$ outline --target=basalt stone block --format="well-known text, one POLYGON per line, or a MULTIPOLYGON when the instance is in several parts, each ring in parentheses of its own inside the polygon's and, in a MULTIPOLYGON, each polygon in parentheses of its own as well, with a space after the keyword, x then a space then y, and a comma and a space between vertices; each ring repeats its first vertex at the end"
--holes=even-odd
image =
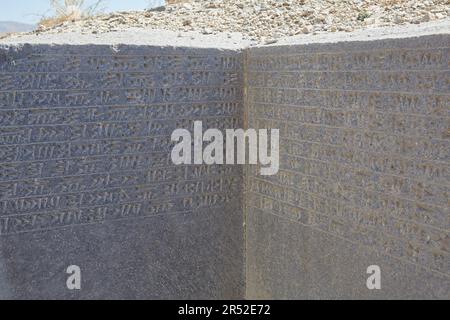
POLYGON ((330 34, 279 40, 275 45, 250 47, 221 34, 193 39, 160 31, 119 32, 112 34, 75 36, 76 45, 67 45, 67 34, 25 37, 26 45, 3 45, 0 50, 0 298, 35 299, 281 299, 450 299, 450 220, 449 216, 450 106, 449 70, 450 48, 447 22, 426 27, 416 26, 384 31, 367 30, 357 34, 330 34), (192 134, 194 121, 202 121, 203 130, 240 128, 279 129, 280 170, 276 175, 262 176, 258 166, 208 165, 175 166, 170 157, 174 144, 169 137, 175 129, 188 129, 192 134), (375 265, 381 272, 381 290, 367 287, 367 281, 375 265), (73 290, 73 276, 81 272, 81 290, 73 290))
POLYGON ((192 131, 194 120, 203 121, 204 128, 241 128, 243 110, 242 53, 231 50, 168 48, 145 46, 72 46, 26 45, 2 47, 0 58, 0 299, 21 299, 231 299, 242 298, 244 293, 243 258, 243 175, 241 166, 175 166, 170 159, 172 146, 171 135, 175 129, 184 128, 192 131), (72 274, 70 266, 77 266, 81 274, 81 290, 68 290, 67 281, 72 274))
POLYGON ((248 52, 247 97, 249 126, 253 128, 280 128, 280 172, 275 176, 261 177, 255 169, 246 170, 246 240, 247 298, 324 299, 450 299, 450 231, 449 198, 450 122, 449 51, 450 36, 446 34, 396 39, 331 42, 253 48, 248 52), (381 290, 369 290, 367 283, 371 266, 377 266, 381 271, 381 290))

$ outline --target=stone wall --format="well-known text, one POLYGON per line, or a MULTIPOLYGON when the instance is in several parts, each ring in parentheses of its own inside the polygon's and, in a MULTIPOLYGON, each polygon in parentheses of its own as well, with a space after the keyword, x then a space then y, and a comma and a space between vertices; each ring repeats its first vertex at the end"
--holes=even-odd
POLYGON ((0 54, 0 298, 142 298, 163 299, 176 298, 195 299, 199 298, 234 299, 244 296, 243 259, 242 168, 238 166, 173 166, 170 157, 172 131, 178 128, 193 129, 193 120, 202 120, 205 128, 233 128, 242 126, 242 59, 239 51, 207 49, 179 49, 138 46, 72 46, 27 45, 23 46, 3 46, 0 54), (82 270, 82 291, 69 291, 66 287, 66 267, 77 264, 82 270))
MULTIPOLYGON (((194 42, 206 48, 183 47, 190 41, 179 37, 151 40, 125 32, 97 38, 93 35, 76 38, 78 45, 66 45, 67 35, 27 38, 28 45, 4 45, 0 50, 0 298, 58 298, 71 299, 112 298, 164 299, 315 298, 449 298, 450 286, 449 142, 450 136, 449 35, 399 36, 395 39, 352 41, 339 38, 311 43, 253 47, 241 51, 238 43, 224 49, 207 49, 214 41, 194 42), (257 166, 174 166, 171 161, 171 131, 180 128, 192 129, 194 120, 202 120, 204 128, 280 128, 280 172, 274 176, 260 176, 257 166), (82 269, 82 291, 71 291, 66 289, 66 268, 76 264, 82 269), (382 290, 370 290, 366 287, 367 267, 374 265, 381 267, 382 290), (108 42, 128 40, 129 45, 115 45, 108 42)), ((219 36, 217 43, 234 40, 219 36)))
POLYGON ((257 168, 249 168, 246 208, 247 298, 450 298, 450 253, 449 176, 450 144, 449 35, 440 35, 405 39, 296 45, 251 49, 248 54, 248 115, 250 128, 279 128, 281 139, 280 173, 276 176, 266 177, 257 174, 257 168), (366 286, 367 268, 373 264, 381 268, 382 290, 369 291, 366 286))

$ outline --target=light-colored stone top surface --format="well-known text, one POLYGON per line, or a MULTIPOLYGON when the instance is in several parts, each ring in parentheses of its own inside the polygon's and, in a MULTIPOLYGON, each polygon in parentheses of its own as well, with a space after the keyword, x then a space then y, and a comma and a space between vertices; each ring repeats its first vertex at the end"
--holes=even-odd
MULTIPOLYGON (((348 32, 327 33, 312 35, 301 35, 283 38, 276 42, 271 46, 322 43, 332 43, 358 41, 366 41, 390 39, 408 38, 431 35, 446 34, 450 34, 450 18, 416 25, 403 25, 387 27, 372 28, 368 28, 348 33, 348 32)), ((443 46, 449 46, 449 43, 443 44, 443 46)))
MULTIPOLYGON (((171 47, 206 48, 226 49, 237 50, 256 46, 261 47, 303 44, 348 42, 355 41, 367 41, 387 39, 406 38, 430 35, 445 34, 450 34, 450 18, 416 25, 405 25, 392 27, 372 28, 350 32, 340 32, 320 34, 300 35, 281 39, 271 44, 260 45, 256 41, 244 40, 240 33, 222 33, 207 35, 195 31, 182 33, 165 30, 145 29, 139 28, 101 34, 60 33, 56 34, 20 34, 6 38, 0 40, 0 45, 44 44, 63 45, 125 45, 171 47)), ((442 44, 447 47, 450 44, 442 44)))
POLYGON ((177 47, 206 48, 231 49, 239 49, 247 47, 255 43, 248 40, 243 40, 241 35, 237 33, 229 34, 223 33, 211 35, 206 35, 195 31, 183 33, 165 30, 134 28, 121 31, 100 34, 83 34, 75 32, 52 34, 19 34, 6 38, 0 40, 0 45, 41 44, 68 45, 87 45, 91 44, 100 45, 120 45, 157 46, 166 47, 170 46, 177 47))
POLYGON ((122 31, 129 28, 144 28, 163 29, 178 32, 198 31, 205 34, 226 33, 238 32, 242 34, 243 39, 265 43, 293 35, 343 31, 350 32, 371 27, 381 27, 423 23, 448 18, 450 14, 449 0, 266 0, 183 0, 183 3, 169 5, 150 11, 120 12, 81 19, 69 19, 61 24, 51 24, 42 23, 39 32, 52 34, 72 32, 87 33, 107 33, 113 31, 122 31))

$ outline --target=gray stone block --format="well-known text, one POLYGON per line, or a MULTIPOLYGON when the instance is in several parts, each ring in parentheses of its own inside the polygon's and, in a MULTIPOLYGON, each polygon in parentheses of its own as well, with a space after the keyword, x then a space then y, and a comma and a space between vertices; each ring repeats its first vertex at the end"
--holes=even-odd
POLYGON ((193 131, 193 121, 202 120, 205 128, 241 128, 243 109, 242 59, 240 52, 223 50, 120 46, 69 46, 28 45, 4 47, 0 53, 0 299, 213 299, 236 299, 244 296, 242 170, 241 166, 175 166, 170 159, 172 132, 179 127, 193 131), (66 287, 67 268, 73 264, 81 268, 82 289, 71 291, 66 287))
POLYGON ((450 37, 446 34, 413 38, 331 43, 315 43, 254 48, 248 54, 247 95, 249 126, 256 128, 280 128, 280 173, 271 177, 260 177, 254 167, 246 172, 246 276, 247 298, 294 299, 450 299, 450 275, 449 162, 450 158, 448 61, 450 37), (382 289, 370 291, 366 285, 367 267, 377 264, 381 269, 382 289))
POLYGON ((253 299, 450 299, 450 273, 449 164, 450 156, 449 35, 432 27, 424 32, 386 34, 370 38, 368 33, 283 40, 275 45, 243 49, 244 43, 214 42, 215 37, 188 48, 186 38, 151 39, 127 32, 96 38, 91 35, 79 36, 75 45, 67 45, 67 35, 27 38, 27 44, 4 44, 0 50, 0 299, 253 299), (194 120, 202 120, 204 128, 280 128, 280 172, 274 176, 261 176, 256 166, 174 166, 170 159, 172 131, 178 128, 192 129, 194 120), (67 269, 72 264, 82 268, 82 291, 66 289, 67 269), (382 290, 369 290, 366 286, 367 268, 373 264, 381 267, 382 290))

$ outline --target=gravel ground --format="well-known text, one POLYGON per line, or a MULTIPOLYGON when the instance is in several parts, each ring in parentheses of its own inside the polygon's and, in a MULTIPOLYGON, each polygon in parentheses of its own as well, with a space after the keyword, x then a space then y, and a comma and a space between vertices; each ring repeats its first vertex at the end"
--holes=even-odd
POLYGON ((42 34, 38 36, 34 34, 16 34, 0 40, 0 48, 37 44, 66 45, 104 45, 111 46, 114 51, 121 50, 121 45, 172 47, 199 48, 207 48, 217 50, 238 50, 256 46, 277 46, 303 44, 331 43, 355 41, 370 41, 386 39, 406 38, 430 35, 450 34, 450 18, 440 20, 414 25, 404 25, 364 29, 348 32, 340 31, 333 33, 305 34, 289 37, 285 37, 272 44, 266 44, 255 41, 243 40, 241 33, 220 33, 213 35, 205 35, 197 31, 190 31, 181 33, 167 30, 148 28, 131 28, 115 32, 99 34, 71 32, 42 34))
POLYGON ((265 0, 218 0, 214 1, 200 0, 192 0, 187 3, 170 5, 147 11, 133 12, 126 12, 102 15, 79 21, 70 21, 49 29, 39 29, 38 34, 76 33, 85 34, 100 34, 112 32, 121 32, 130 28, 155 29, 162 29, 177 32, 181 38, 184 32, 198 32, 205 35, 221 33, 229 34, 237 33, 241 34, 243 40, 268 44, 276 42, 281 38, 298 35, 337 32, 350 32, 361 29, 410 24, 418 24, 431 21, 445 19, 450 15, 450 0, 265 0))

